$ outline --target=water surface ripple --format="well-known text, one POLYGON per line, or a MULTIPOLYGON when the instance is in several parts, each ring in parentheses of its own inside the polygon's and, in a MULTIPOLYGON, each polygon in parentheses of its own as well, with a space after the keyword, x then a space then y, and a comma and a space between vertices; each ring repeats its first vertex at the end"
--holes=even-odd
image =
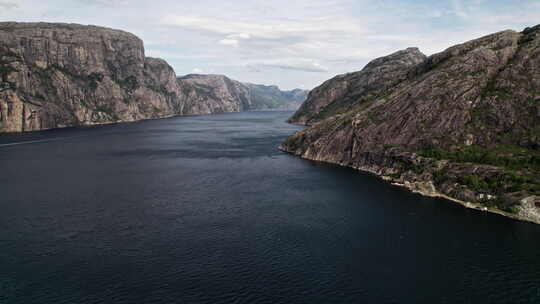
POLYGON ((540 303, 540 226, 467 209, 439 199, 426 198, 387 184, 372 176, 344 168, 307 161, 282 153, 276 149, 282 139, 300 128, 284 123, 290 112, 250 112, 209 116, 183 117, 119 125, 47 131, 29 134, 0 136, 0 303, 327 303, 540 303))

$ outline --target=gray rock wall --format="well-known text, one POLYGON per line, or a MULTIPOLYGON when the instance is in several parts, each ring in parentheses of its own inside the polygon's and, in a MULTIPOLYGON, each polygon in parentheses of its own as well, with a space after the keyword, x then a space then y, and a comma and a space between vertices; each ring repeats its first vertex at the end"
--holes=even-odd
POLYGON ((164 60, 146 57, 143 42, 135 36, 127 32, 100 27, 73 24, 0 22, 0 132, 15 132, 39 130, 62 127, 123 122, 191 114, 205 114, 242 111, 258 108, 253 105, 250 88, 244 84, 219 75, 193 75, 177 78, 175 72, 164 60))
POLYGON ((417 185, 434 185, 434 190, 421 192, 435 192, 460 201, 479 203, 487 209, 494 208, 500 213, 540 222, 540 217, 531 219, 531 206, 540 206, 540 25, 520 33, 513 31, 503 31, 455 46, 414 64, 391 65, 389 69, 379 64, 395 60, 395 54, 378 59, 360 72, 336 77, 313 91, 302 107, 292 118, 293 122, 313 124, 310 128, 297 132, 286 140, 281 147, 285 151, 310 159, 335 163, 374 173, 415 190, 417 185), (522 205, 523 198, 531 198, 537 204, 522 205), (366 79, 374 79, 366 82, 376 84, 365 90, 366 79), (355 86, 361 89, 350 90, 355 86))

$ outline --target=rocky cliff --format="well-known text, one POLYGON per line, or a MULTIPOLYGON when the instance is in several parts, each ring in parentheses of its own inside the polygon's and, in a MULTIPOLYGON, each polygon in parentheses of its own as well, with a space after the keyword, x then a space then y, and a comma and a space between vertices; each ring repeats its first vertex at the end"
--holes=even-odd
POLYGON ((406 77, 409 68, 424 61, 427 57, 419 51, 418 48, 409 48, 384 57, 378 58, 367 64, 365 68, 360 71, 337 76, 325 82, 320 86, 312 90, 307 99, 296 113, 290 118, 289 122, 306 125, 310 125, 339 113, 345 112, 361 103, 366 102, 370 99, 400 82, 406 77))
POLYGON ((26 23, 14 23, 9 22, 0 24, 0 131, 27 131, 78 125, 87 125, 163 117, 182 113, 183 105, 176 100, 182 95, 176 83, 176 77, 172 68, 162 60, 145 57, 142 41, 135 36, 126 32, 99 27, 68 24, 26 23))
POLYGON ((296 89, 288 91, 282 91, 276 86, 267 86, 247 83, 246 85, 249 89, 251 93, 251 109, 268 109, 291 110, 297 110, 307 97, 308 91, 299 89, 296 89))
POLYGON ((15 132, 39 130, 62 127, 111 123, 192 114, 204 114, 240 111, 254 109, 251 97, 251 89, 246 85, 223 76, 211 75, 193 75, 177 78, 175 72, 164 60, 146 57, 143 42, 135 36, 127 32, 100 27, 73 24, 0 22, 0 132, 15 132))
MULTIPOLYGON (((425 59, 415 49, 408 49, 400 54, 415 54, 413 59, 400 67, 392 64, 395 69, 380 69, 371 77, 376 85, 361 89, 350 90, 350 76, 340 76, 313 90, 305 103, 291 121, 309 124, 321 120, 311 127, 296 133, 283 143, 282 149, 305 158, 335 163, 374 173, 388 180, 428 195, 442 196, 461 202, 466 205, 540 223, 540 25, 522 32, 504 31, 455 46, 425 59), (390 70, 396 77, 390 77, 385 73, 390 70), (325 110, 330 104, 332 111, 325 110)), ((391 62, 399 52, 370 63, 359 75, 369 72, 377 62, 391 62)))
POLYGON ((186 105, 186 109, 183 114, 204 114, 230 112, 237 112, 251 109, 251 97, 249 89, 239 81, 232 80, 225 76, 221 75, 205 75, 191 74, 183 77, 179 77, 177 81, 181 90, 185 93, 183 101, 186 105))
POLYGON ((193 114, 188 111, 196 113, 236 112, 250 110, 296 110, 306 99, 307 95, 307 91, 298 89, 287 91, 282 91, 276 86, 268 86, 248 83, 244 83, 234 80, 222 75, 207 75, 191 74, 177 78, 181 89, 185 94, 186 111, 185 114, 193 114))

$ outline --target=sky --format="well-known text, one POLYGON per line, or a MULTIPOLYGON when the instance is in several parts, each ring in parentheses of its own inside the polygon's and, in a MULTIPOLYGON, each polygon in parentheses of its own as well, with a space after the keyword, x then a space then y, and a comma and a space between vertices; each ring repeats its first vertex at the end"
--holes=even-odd
POLYGON ((540 23, 540 0, 297 0, 74 0, 0 0, 0 21, 43 22, 60 22, 99 25, 128 31, 143 39, 147 56, 163 58, 173 67, 179 76, 192 73, 207 74, 223 74, 239 81, 278 86, 283 89, 311 89, 335 75, 359 70, 371 60, 408 47, 418 47, 427 55, 439 52, 453 45, 506 29, 519 30, 540 23))

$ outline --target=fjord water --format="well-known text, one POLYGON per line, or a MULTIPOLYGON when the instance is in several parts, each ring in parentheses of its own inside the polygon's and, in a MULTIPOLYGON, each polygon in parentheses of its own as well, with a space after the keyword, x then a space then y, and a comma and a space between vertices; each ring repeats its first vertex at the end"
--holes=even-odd
POLYGON ((303 160, 276 150, 279 143, 299 128, 284 122, 291 112, 248 112, 209 116, 183 117, 118 125, 58 130, 0 137, 0 303, 370 303, 540 303, 540 226, 463 208, 447 201, 423 197, 387 184, 372 176, 349 169, 303 160))

